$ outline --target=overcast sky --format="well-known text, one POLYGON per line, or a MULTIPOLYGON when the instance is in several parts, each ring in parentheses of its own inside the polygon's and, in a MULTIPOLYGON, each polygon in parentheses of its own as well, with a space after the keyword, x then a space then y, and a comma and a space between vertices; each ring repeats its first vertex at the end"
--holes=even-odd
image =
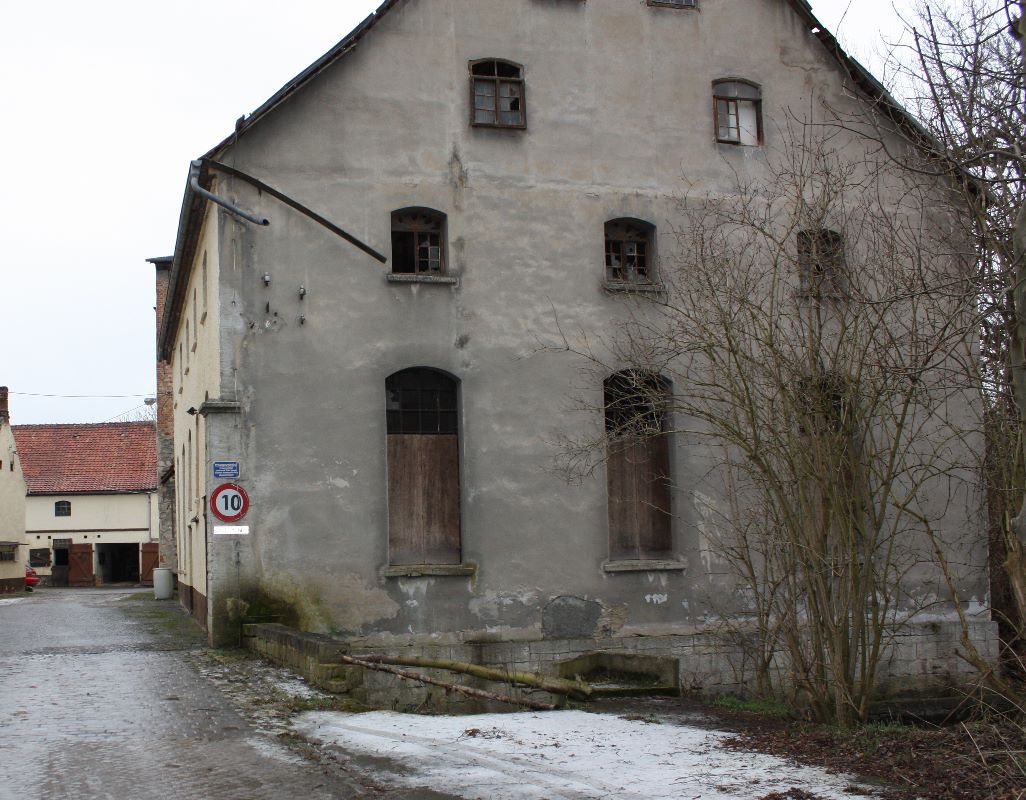
MULTIPOLYGON (((342 37, 379 4, 380 0, 178 0, 168 4, 133 0, 38 0, 5 5, 0 33, 0 85, 3 101, 0 149, 4 156, 0 190, 0 385, 10 386, 13 423, 103 422, 132 411, 154 392, 154 275, 145 258, 171 254, 189 162, 222 139, 242 113, 248 113, 342 37)), ((880 38, 895 40, 901 27, 894 10, 907 11, 913 0, 813 0, 814 11, 856 57, 875 69, 884 50, 880 38)))

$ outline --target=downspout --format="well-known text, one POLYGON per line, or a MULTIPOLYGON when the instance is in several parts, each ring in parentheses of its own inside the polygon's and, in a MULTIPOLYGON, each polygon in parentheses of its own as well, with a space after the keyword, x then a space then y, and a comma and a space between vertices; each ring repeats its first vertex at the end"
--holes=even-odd
POLYGON ((190 187, 195 193, 224 208, 233 214, 255 224, 265 226, 270 224, 268 219, 253 215, 241 209, 225 199, 203 188, 199 183, 199 174, 203 163, 199 160, 194 160, 191 165, 190 178, 190 187))

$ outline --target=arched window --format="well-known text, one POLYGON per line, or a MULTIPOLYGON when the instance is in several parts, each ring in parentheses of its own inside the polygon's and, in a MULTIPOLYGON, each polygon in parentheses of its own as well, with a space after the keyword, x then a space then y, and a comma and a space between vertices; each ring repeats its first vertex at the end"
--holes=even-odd
POLYGON ((458 415, 458 381, 446 373, 428 368, 411 368, 393 374, 386 379, 386 403, 389 541, 389 558, 392 565, 421 564, 459 564, 461 559, 458 415))
POLYGON ((630 560, 671 557, 672 543, 669 442, 666 424, 671 389, 667 380, 656 374, 640 370, 625 370, 613 374, 604 381, 605 426, 607 442, 607 479, 610 558, 630 560))
POLYGON ((472 124, 476 126, 515 128, 526 128, 525 86, 522 66, 509 61, 493 59, 480 59, 469 63, 471 94, 472 124))
POLYGON ((761 90, 756 84, 743 80, 731 79, 713 81, 713 93, 714 99, 717 142, 747 146, 757 146, 762 143, 761 90))
POLYGON ((56 501, 54 505, 54 513, 56 517, 67 517, 71 516, 71 505, 70 501, 62 500, 60 501, 56 501))
POLYGON ((621 218, 605 222, 605 261, 607 281, 627 283, 651 283, 653 274, 655 226, 638 219, 621 218))
POLYGON ((426 208, 408 208, 394 211, 391 216, 392 260, 392 273, 440 275, 446 273, 445 244, 445 214, 426 208))

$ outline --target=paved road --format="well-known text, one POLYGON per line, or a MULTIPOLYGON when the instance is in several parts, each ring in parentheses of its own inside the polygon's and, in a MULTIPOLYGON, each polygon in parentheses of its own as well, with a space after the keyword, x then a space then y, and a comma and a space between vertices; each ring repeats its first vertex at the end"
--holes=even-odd
POLYGON ((215 684, 197 670, 195 652, 203 646, 196 627, 172 603, 153 601, 151 592, 137 593, 113 589, 43 589, 23 597, 0 596, 0 800, 150 800, 233 800, 350 798, 366 796, 360 786, 340 770, 310 762, 241 716, 215 684))

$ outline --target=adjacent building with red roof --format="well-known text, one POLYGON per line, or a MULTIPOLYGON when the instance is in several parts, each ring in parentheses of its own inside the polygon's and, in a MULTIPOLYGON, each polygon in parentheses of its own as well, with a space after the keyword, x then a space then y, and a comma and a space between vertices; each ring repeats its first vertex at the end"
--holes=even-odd
POLYGON ((151 421, 92 424, 52 424, 12 426, 27 489, 25 534, 31 563, 43 577, 56 585, 91 585, 99 583, 149 581, 156 556, 157 527, 155 494, 157 481, 155 425, 151 421))

